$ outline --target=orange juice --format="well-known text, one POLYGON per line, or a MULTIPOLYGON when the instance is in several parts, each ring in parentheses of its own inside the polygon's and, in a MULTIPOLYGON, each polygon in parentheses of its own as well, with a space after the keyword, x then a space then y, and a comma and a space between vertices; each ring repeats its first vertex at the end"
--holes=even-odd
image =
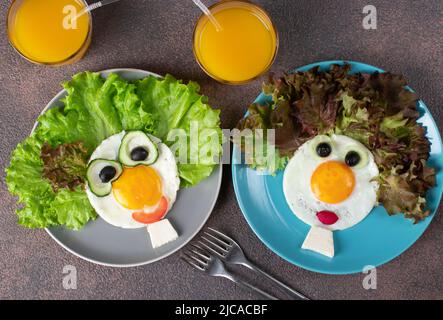
POLYGON ((260 75, 270 67, 276 55, 278 44, 278 36, 270 18, 261 8, 247 1, 222 1, 209 8, 222 29, 217 30, 216 26, 203 14, 196 26, 194 36, 194 52, 199 63, 208 74, 217 80, 233 84, 243 83, 251 80, 260 75))
POLYGON ((60 64, 79 57, 83 55, 86 50, 90 40, 91 18, 89 13, 78 16, 85 7, 85 2, 81 0, 15 0, 11 6, 8 17, 8 32, 11 43, 16 49, 20 53, 28 59, 34 62, 46 64, 60 64))

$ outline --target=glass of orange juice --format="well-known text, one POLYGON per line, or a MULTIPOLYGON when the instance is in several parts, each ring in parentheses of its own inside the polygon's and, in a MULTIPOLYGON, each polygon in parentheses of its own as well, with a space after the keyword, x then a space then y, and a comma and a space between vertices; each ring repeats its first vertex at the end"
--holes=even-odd
POLYGON ((278 36, 277 31, 268 14, 260 7, 248 1, 240 0, 223 0, 208 8, 219 25, 219 29, 205 14, 201 16, 196 25, 194 33, 194 54, 202 69, 210 76, 218 81, 229 84, 241 84, 246 83, 261 75, 268 70, 274 61, 278 50, 278 36))
POLYGON ((89 12, 81 14, 87 5, 83 0, 14 0, 9 9, 7 23, 8 34, 11 45, 15 48, 18 53, 28 60, 34 63, 54 66, 67 64, 75 62, 82 58, 86 52, 91 42, 92 26, 92 18, 89 12))

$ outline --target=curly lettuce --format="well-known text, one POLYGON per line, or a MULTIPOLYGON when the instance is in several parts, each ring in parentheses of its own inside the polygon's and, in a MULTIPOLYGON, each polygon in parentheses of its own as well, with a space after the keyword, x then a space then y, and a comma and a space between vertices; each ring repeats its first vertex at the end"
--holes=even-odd
POLYGON ((427 166, 430 150, 430 143, 426 136, 426 129, 418 122, 417 95, 408 89, 406 81, 403 76, 386 73, 362 74, 350 74, 350 65, 333 65, 328 72, 322 72, 317 68, 280 77, 272 77, 263 86, 263 92, 272 98, 270 106, 250 105, 248 116, 239 122, 238 129, 275 129, 275 146, 279 153, 290 158, 302 144, 319 134, 339 134, 346 135, 364 144, 373 154, 380 171, 378 198, 389 214, 401 213, 417 222, 423 219, 430 214, 426 206, 426 192, 435 185, 435 169, 427 166))
POLYGON ((200 155, 198 163, 179 164, 179 173, 183 186, 193 186, 208 177, 217 164, 206 156, 209 150, 218 157, 221 153, 221 133, 219 111, 211 108, 207 103, 207 99, 199 94, 199 86, 194 83, 184 84, 169 75, 162 79, 151 76, 138 81, 129 82, 112 73, 105 79, 97 73, 85 72, 76 75, 68 82, 63 85, 67 93, 59 108, 52 108, 39 117, 37 129, 13 151, 10 164, 6 171, 6 182, 10 193, 18 198, 19 208, 16 212, 19 225, 30 228, 43 228, 61 226, 74 230, 79 230, 87 223, 97 217, 84 191, 85 161, 102 141, 110 136, 125 130, 139 130, 156 135, 171 146, 174 141, 167 141, 168 133, 173 129, 182 129, 188 142, 191 136, 190 125, 191 121, 198 123, 198 139, 197 150, 200 155), (218 134, 216 139, 209 139, 206 129, 211 129, 218 134))
MULTIPOLYGON (((296 142, 296 139, 288 139, 284 134, 291 134, 292 130, 288 130, 287 126, 292 126, 292 122, 287 118, 288 112, 273 113, 271 107, 267 105, 252 104, 248 109, 248 116, 244 118, 238 123, 237 127, 240 131, 239 135, 233 137, 235 143, 237 143, 246 156, 245 162, 249 164, 251 168, 271 174, 274 174, 278 171, 284 169, 288 160, 288 154, 283 151, 288 149, 287 145, 283 147, 282 143, 288 142, 292 143, 296 142), (279 132, 274 137, 277 148, 269 143, 266 133, 270 127, 279 132), (248 139, 253 143, 254 149, 262 152, 248 152, 245 149, 245 143, 248 139), (249 130, 249 135, 245 134, 246 130, 249 130), (262 134, 255 134, 260 130, 262 134)), ((282 107, 277 110, 282 110, 282 107)))
POLYGON ((83 187, 85 183, 85 179, 88 161, 88 153, 82 142, 76 142, 78 143, 63 144, 53 149, 49 144, 45 143, 42 147, 40 157, 43 161, 43 170, 42 174, 43 178, 49 180, 54 191, 57 192, 61 189, 66 188, 72 191, 79 186, 83 187))

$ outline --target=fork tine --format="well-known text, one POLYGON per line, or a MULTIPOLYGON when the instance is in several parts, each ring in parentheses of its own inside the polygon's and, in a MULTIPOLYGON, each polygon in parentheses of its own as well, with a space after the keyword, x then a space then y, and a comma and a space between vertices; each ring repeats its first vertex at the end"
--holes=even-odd
POLYGON ((198 250, 189 249, 189 251, 190 251, 196 254, 205 260, 206 262, 210 260, 211 258, 210 256, 206 255, 203 253, 202 254, 202 249, 198 247, 193 245, 194 247, 198 249, 198 250))
POLYGON ((221 246, 204 236, 201 236, 201 239, 205 240, 207 243, 221 251, 221 252, 226 253, 229 251, 225 248, 221 246))
POLYGON ((199 251, 205 254, 207 254, 207 255, 210 260, 210 254, 207 249, 208 248, 205 248, 201 246, 200 245, 195 243, 191 243, 190 245, 195 248, 199 250, 201 250, 199 251))
POLYGON ((202 259, 200 258, 195 256, 195 254, 193 254, 189 251, 184 253, 186 254, 186 256, 198 262, 205 267, 207 266, 207 261, 200 260, 202 259))
MULTIPOLYGON (((202 241, 199 241, 199 243, 205 247, 208 250, 214 254, 218 256, 218 257, 223 259, 225 254, 228 251, 226 251, 217 245, 210 241, 211 240, 206 239, 206 241, 208 241, 214 245, 217 249, 216 249, 211 246, 207 244, 202 241)), ((203 236, 202 239, 205 239, 203 236)))
POLYGON ((231 238, 219 231, 213 228, 209 227, 207 228, 212 231, 218 235, 227 242, 232 245, 233 244, 236 242, 231 238))
POLYGON ((186 256, 182 256, 181 259, 193 267, 201 271, 205 271, 205 269, 190 259, 190 258, 186 256))
POLYGON ((222 259, 224 259, 224 258, 223 254, 220 253, 209 246, 201 241, 198 242, 202 245, 209 251, 218 257, 222 259))
POLYGON ((205 249, 201 247, 201 246, 195 243, 191 243, 190 245, 200 250, 204 251, 205 249))
POLYGON ((205 231, 204 233, 210 237, 215 240, 222 246, 226 249, 225 250, 229 249, 231 246, 231 245, 215 236, 212 234, 205 231))

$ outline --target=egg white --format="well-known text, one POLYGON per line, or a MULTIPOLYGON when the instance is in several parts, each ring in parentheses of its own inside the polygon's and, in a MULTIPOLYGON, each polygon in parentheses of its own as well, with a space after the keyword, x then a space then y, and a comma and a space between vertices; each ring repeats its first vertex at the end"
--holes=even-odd
POLYGON ((377 197, 378 183, 372 179, 379 175, 379 171, 372 154, 363 144, 349 137, 341 135, 332 135, 332 152, 330 156, 326 158, 318 158, 312 151, 314 141, 311 140, 307 142, 298 149, 284 171, 283 188, 285 197, 288 204, 295 215, 305 223, 311 226, 319 226, 331 230, 341 230, 349 228, 355 225, 364 219, 370 212, 377 203, 377 197), (344 162, 345 153, 350 148, 357 145, 367 151, 368 157, 368 161, 367 165, 361 168, 351 168, 355 176, 355 186, 351 195, 343 202, 336 204, 329 204, 318 200, 311 189, 311 177, 318 166, 324 162, 334 160, 344 162), (334 225, 324 225, 318 219, 316 215, 321 210, 328 210, 336 213, 339 219, 334 225))
MULTIPOLYGON (((108 196, 102 197, 98 197, 92 193, 87 186, 86 191, 89 200, 92 206, 100 217, 108 223, 117 227, 128 229, 133 229, 146 227, 147 226, 136 221, 131 217, 134 210, 129 210, 118 203, 114 197, 112 191, 108 196)), ((151 140, 158 145, 159 156, 155 163, 149 166, 156 170, 162 181, 163 189, 163 195, 167 197, 168 201, 168 212, 170 211, 176 199, 180 184, 177 166, 175 158, 171 150, 156 137, 150 136, 151 140)), ((125 131, 105 139, 91 156, 90 161, 97 159, 105 159, 118 161, 118 154, 122 139, 125 135, 125 131)), ((155 208, 144 208, 145 212, 153 211, 155 208)))

